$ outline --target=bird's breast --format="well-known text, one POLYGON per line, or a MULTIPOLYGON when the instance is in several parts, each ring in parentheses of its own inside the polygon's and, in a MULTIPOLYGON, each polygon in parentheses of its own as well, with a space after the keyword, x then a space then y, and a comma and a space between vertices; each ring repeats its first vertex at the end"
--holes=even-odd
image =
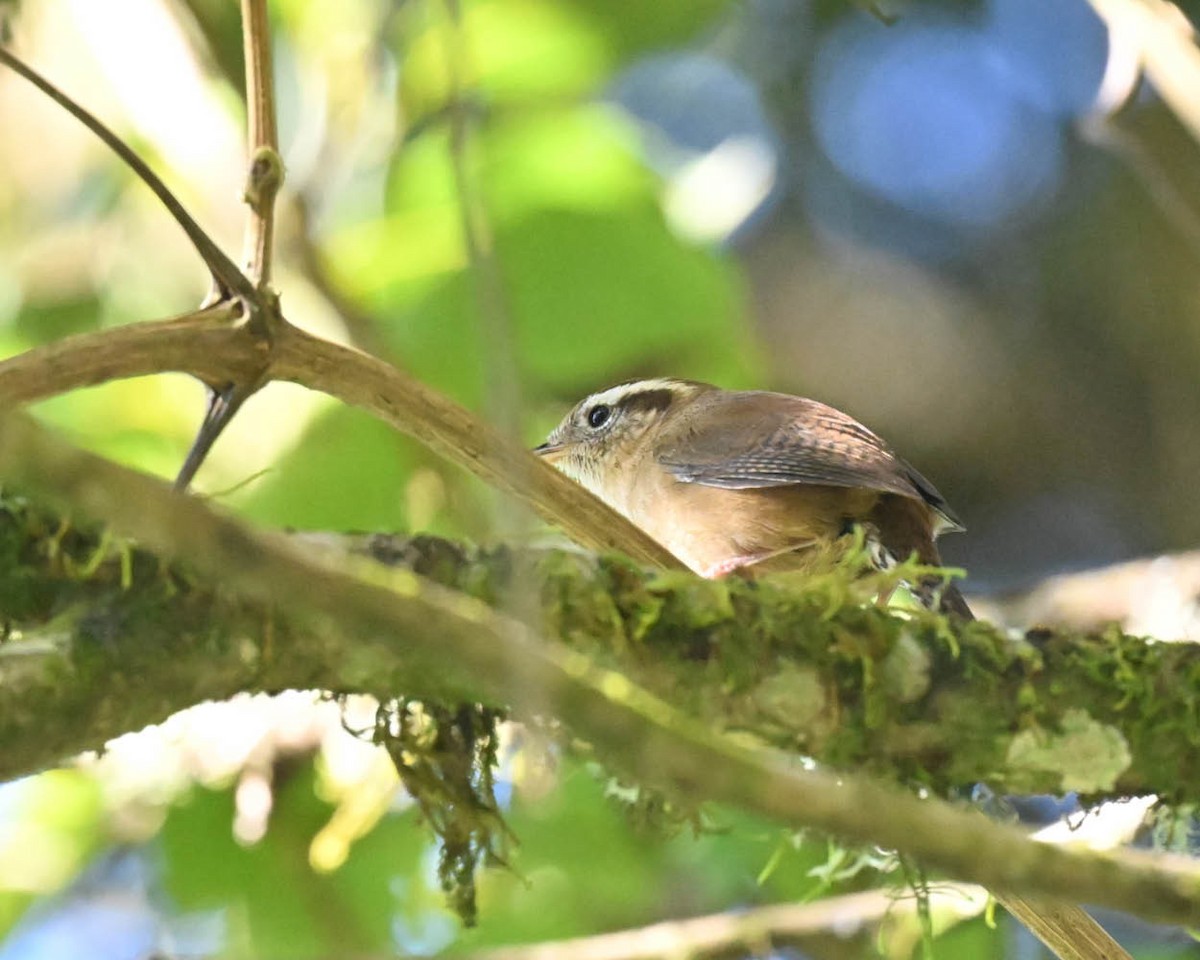
POLYGON ((753 489, 727 489, 679 481, 665 472, 655 471, 632 484, 616 507, 696 572, 710 576, 746 565, 768 563, 769 569, 803 567, 808 559, 803 555, 831 543, 843 532, 847 521, 865 520, 880 496, 869 490, 803 485, 753 489))

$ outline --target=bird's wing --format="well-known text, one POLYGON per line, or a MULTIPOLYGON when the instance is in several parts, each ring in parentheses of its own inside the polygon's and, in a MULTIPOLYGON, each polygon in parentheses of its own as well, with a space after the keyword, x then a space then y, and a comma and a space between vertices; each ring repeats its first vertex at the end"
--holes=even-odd
POLYGON ((715 394, 697 401, 696 416, 688 417, 656 443, 657 459, 678 481, 731 489, 745 489, 807 484, 873 489, 924 501, 946 520, 946 529, 962 527, 937 489, 908 463, 896 456, 880 438, 846 414, 816 401, 779 394, 745 392, 715 394))

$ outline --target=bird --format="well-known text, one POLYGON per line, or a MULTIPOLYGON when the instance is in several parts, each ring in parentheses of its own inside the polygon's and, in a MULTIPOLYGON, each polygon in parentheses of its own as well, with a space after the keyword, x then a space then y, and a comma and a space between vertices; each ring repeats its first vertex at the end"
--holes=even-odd
MULTIPOLYGON (((914 555, 921 564, 941 566, 936 537, 965 529, 937 489, 877 435, 849 415, 819 401, 777 392, 729 390, 691 379, 657 378, 628 381, 591 394, 575 405, 534 452, 663 544, 689 568, 705 578, 719 578, 736 571, 744 573, 812 572, 860 526, 875 566, 883 570, 914 555)), ((975 618, 957 586, 936 575, 926 575, 907 585, 922 604, 966 621, 975 618)))

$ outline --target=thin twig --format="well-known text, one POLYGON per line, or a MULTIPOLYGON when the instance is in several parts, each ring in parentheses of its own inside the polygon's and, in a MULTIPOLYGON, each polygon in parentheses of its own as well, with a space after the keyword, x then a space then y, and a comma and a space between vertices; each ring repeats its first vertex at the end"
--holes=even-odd
MULTIPOLYGON (((451 108, 449 154, 463 240, 466 249, 484 359, 482 372, 487 420, 505 437, 520 437, 522 402, 512 314, 496 251, 496 244, 479 170, 472 113, 466 106, 466 78, 474 75, 461 0, 443 0, 449 21, 445 33, 445 59, 451 108)), ((492 509, 494 535, 519 538, 527 531, 532 517, 527 510, 492 509)), ((514 585, 508 601, 518 605, 533 596, 530 584, 514 585)))
POLYGON ((162 181, 130 147, 96 117, 2 46, 0 46, 0 62, 9 67, 70 113, 107 145, 153 191, 185 233, 207 266, 217 287, 222 295, 234 294, 242 298, 253 297, 254 289, 251 283, 199 225, 162 181))
POLYGON ((810 827, 853 841, 905 851, 932 869, 992 888, 1113 907, 1154 920, 1192 924, 1200 923, 1200 869, 1187 859, 1132 851, 1077 851, 1037 842, 1013 827, 992 822, 980 814, 858 777, 804 769, 790 757, 713 732, 619 674, 598 667, 580 654, 546 642, 519 623, 462 594, 444 589, 403 570, 372 571, 362 580, 291 544, 282 535, 257 532, 195 500, 172 496, 163 483, 62 443, 23 415, 0 418, 0 475, 82 514, 100 519, 168 559, 181 559, 237 597, 273 605, 280 617, 302 625, 318 616, 323 644, 338 644, 345 655, 340 689, 361 688, 364 676, 400 677, 399 664, 471 699, 511 705, 522 716, 532 700, 546 706, 628 776, 701 800, 725 802, 795 827, 810 827), (349 655, 357 643, 363 644, 360 657, 349 655), (519 660, 521 672, 506 669, 519 660))
POLYGON ((642 960, 670 960, 681 957, 699 960, 745 956, 751 951, 766 953, 787 946, 804 947, 809 941, 822 936, 835 936, 842 940, 860 936, 878 924, 896 904, 885 891, 865 891, 803 904, 783 904, 664 922, 629 930, 550 942, 494 948, 467 955, 464 960, 642 960))
POLYGON ((244 238, 244 260, 248 274, 261 289, 269 286, 273 255, 275 198, 284 178, 282 161, 279 155, 274 93, 270 27, 265 0, 241 0, 242 11, 249 155, 250 161, 245 199, 250 209, 244 238))
MULTIPOLYGON (((255 293, 243 299, 245 314, 243 324, 267 352, 286 323, 279 308, 279 295, 269 286, 273 251, 275 199, 285 174, 277 145, 269 23, 265 0, 242 0, 249 162, 244 198, 249 209, 245 231, 244 259, 255 293)), ((258 377, 207 381, 208 403, 204 418, 175 481, 175 490, 184 491, 204 462, 208 452, 242 406, 268 381, 266 366, 258 377)))
POLYGON ((514 351, 513 326, 495 248, 495 242, 485 199, 473 160, 472 114, 467 105, 464 76, 468 71, 470 57, 460 0, 444 0, 449 20, 446 36, 445 60, 447 65, 450 104, 450 162, 457 195, 462 234, 469 262, 486 359, 484 373, 489 403, 489 419, 510 436, 518 436, 520 404, 518 367, 514 351))

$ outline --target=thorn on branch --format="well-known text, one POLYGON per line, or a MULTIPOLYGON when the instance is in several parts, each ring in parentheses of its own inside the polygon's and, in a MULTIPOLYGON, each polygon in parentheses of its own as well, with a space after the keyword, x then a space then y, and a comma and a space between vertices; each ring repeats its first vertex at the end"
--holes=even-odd
POLYGON ((174 484, 174 489, 179 492, 185 491, 203 463, 212 446, 245 402, 270 380, 270 357, 272 348, 281 329, 287 323, 280 311, 279 295, 266 287, 257 291, 253 298, 241 301, 244 319, 239 322, 253 338, 262 356, 262 364, 256 374, 239 381, 227 381, 218 385, 207 383, 208 401, 204 419, 174 484))
POLYGON ((206 412, 200 428, 174 484, 174 490, 184 492, 203 463, 210 449, 245 401, 261 387, 261 380, 248 384, 228 383, 220 387, 207 386, 208 400, 206 412))
POLYGON ((199 225, 165 184, 136 152, 100 120, 5 48, 0 45, 0 61, 29 82, 77 119, 111 149, 155 194, 180 226, 208 268, 221 300, 234 296, 252 300, 255 291, 252 283, 199 225))
MULTIPOLYGON (((186 234, 210 271, 213 285, 201 309, 229 301, 240 301, 248 330, 269 350, 275 330, 284 322, 279 312, 278 296, 265 287, 265 276, 262 290, 245 275, 198 224, 169 189, 130 146, 91 113, 3 47, 0 47, 0 61, 68 111, 112 150, 154 192, 186 234)), ((209 387, 209 401, 204 421, 174 485, 184 491, 218 437, 244 402, 266 382, 265 366, 263 372, 251 380, 209 387)), ((276 149, 261 146, 253 155, 244 198, 260 220, 269 223, 274 198, 283 178, 283 164, 276 149)), ((260 255, 253 266, 256 278, 264 273, 265 255, 260 255)))

